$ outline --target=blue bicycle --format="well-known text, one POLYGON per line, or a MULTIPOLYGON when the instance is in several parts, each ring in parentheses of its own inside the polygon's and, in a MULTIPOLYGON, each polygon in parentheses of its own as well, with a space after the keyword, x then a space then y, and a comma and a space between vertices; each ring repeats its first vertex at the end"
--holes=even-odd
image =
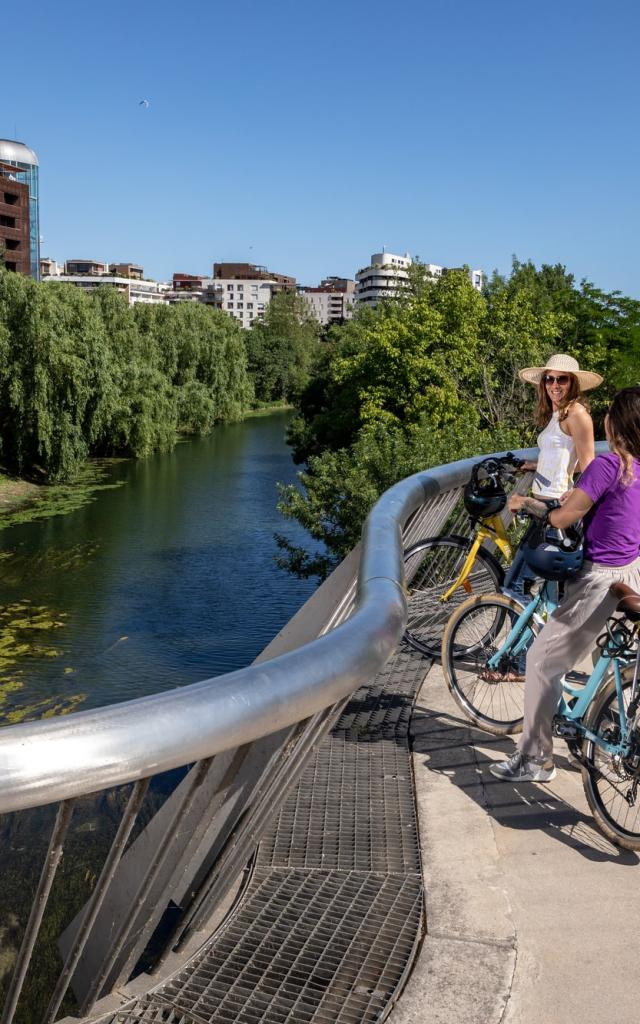
MULTIPOLYGON (((563 683, 564 692, 554 719, 554 734, 564 739, 581 766, 585 795, 598 827, 610 841, 628 849, 640 851, 640 595, 620 582, 610 588, 619 603, 597 643, 601 654, 590 676, 568 672, 563 683)), ((443 638, 442 661, 445 679, 454 699, 473 724, 498 736, 522 731, 524 696, 524 657, 533 640, 556 605, 555 583, 545 582, 526 607, 509 594, 477 595, 460 604, 448 621, 443 638)))

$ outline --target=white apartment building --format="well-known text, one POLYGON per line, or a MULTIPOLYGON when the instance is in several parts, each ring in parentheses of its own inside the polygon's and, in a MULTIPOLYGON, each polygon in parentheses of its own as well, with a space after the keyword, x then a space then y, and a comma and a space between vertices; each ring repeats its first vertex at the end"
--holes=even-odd
POLYGON ((300 293, 309 306, 313 314, 321 325, 325 325, 343 321, 352 317, 355 303, 355 281, 336 277, 330 277, 323 280, 318 287, 301 287, 300 293))
POLYGON ((359 270, 356 275, 356 303, 371 307, 375 307, 382 298, 392 298, 399 297, 408 286, 408 268, 412 265, 412 260, 408 253, 402 256, 391 253, 372 253, 370 265, 359 270))
POLYGON ((275 280, 255 279, 210 278, 205 280, 202 299, 204 303, 214 305, 223 310, 236 319, 244 329, 249 329, 255 320, 261 320, 274 292, 280 289, 275 280))
MULTIPOLYGON (((370 265, 358 271, 356 275, 356 303, 375 307, 382 298, 398 298, 408 286, 409 280, 408 269, 413 262, 408 252, 403 256, 391 253, 384 252, 372 254, 370 265)), ((426 272, 436 280, 453 268, 428 263, 423 265, 426 272)), ((469 270, 469 278, 474 288, 481 291, 484 281, 484 272, 479 269, 469 270)))
POLYGON ((169 290, 169 284, 139 279, 128 278, 110 274, 90 274, 86 275, 58 273, 49 273, 41 277, 42 282, 69 284, 90 291, 102 286, 111 286, 123 294, 131 306, 137 303, 155 304, 160 303, 166 303, 169 290))

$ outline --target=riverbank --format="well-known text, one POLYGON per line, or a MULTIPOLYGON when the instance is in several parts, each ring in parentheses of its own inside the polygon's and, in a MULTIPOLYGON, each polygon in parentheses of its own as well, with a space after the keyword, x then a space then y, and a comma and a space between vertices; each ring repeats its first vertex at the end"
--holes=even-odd
POLYGON ((35 501, 39 498, 42 488, 38 485, 0 473, 0 517, 6 513, 11 513, 35 501))
POLYGON ((121 482, 105 482, 109 469, 114 463, 123 460, 109 459, 87 461, 73 482, 62 484, 38 484, 5 474, 0 471, 0 530, 16 525, 72 512, 92 500, 97 492, 121 486, 121 482))

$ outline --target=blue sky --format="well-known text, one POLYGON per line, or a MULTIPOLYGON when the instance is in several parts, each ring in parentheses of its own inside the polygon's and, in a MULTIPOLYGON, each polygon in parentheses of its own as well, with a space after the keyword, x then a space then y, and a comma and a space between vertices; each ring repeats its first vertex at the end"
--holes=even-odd
POLYGON ((165 279, 174 271, 208 273, 214 260, 252 260, 311 285, 327 274, 351 275, 382 247, 437 263, 509 270, 512 254, 540 263, 561 261, 578 277, 639 298, 639 101, 640 5, 629 0, 540 0, 535 5, 493 0, 445 4, 431 0, 322 2, 152 2, 95 4, 35 0, 11 18, 11 45, 4 45, 0 136, 20 139, 36 150, 40 158, 43 253, 59 260, 82 257, 141 262, 150 276, 165 279))

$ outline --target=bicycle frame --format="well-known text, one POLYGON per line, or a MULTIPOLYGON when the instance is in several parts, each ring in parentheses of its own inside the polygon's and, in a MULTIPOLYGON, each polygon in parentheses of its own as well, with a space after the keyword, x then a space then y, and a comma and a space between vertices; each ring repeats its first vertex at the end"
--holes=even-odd
POLYGON ((514 548, 509 539, 504 525, 500 516, 496 515, 483 520, 479 523, 474 539, 459 575, 447 591, 442 594, 439 599, 442 603, 448 601, 461 585, 468 594, 473 590, 468 582, 469 577, 479 550, 483 543, 488 540, 492 540, 506 561, 510 562, 514 556, 514 548))
POLYGON ((527 628, 532 619, 537 615, 539 621, 544 621, 557 606, 557 586, 550 581, 546 581, 538 594, 534 596, 524 608, 500 649, 487 661, 487 668, 496 669, 505 653, 519 654, 527 646, 531 636, 531 630, 527 628))
MULTIPOLYGON (((611 755, 627 756, 630 751, 630 743, 631 731, 628 724, 624 704, 621 666, 625 667, 632 663, 632 658, 623 658, 612 649, 609 643, 605 643, 600 656, 584 687, 576 686, 563 682, 563 689, 570 694, 574 703, 570 706, 562 695, 555 715, 569 722, 575 724, 582 736, 591 741, 611 755), (593 733, 581 723, 600 686, 607 675, 612 665, 620 719, 620 742, 612 743, 593 733)), ((635 656, 636 666, 632 694, 633 699, 638 683, 638 666, 640 659, 640 652, 635 656)), ((612 635, 616 638, 615 628, 612 635)))
MULTIPOLYGON (((621 667, 629 665, 632 659, 622 659, 608 643, 604 643, 601 655, 584 685, 574 685, 563 679, 563 694, 560 699, 556 716, 574 725, 582 737, 590 740, 610 755, 628 755, 630 747, 630 735, 624 706, 621 667), (620 742, 612 743, 593 733, 581 723, 600 686, 610 671, 612 665, 620 717, 620 742), (570 703, 565 698, 564 694, 568 694, 570 703)), ((496 669, 505 653, 516 655, 526 648, 531 637, 530 622, 542 606, 543 613, 550 614, 557 606, 555 585, 547 581, 536 596, 525 607, 500 648, 487 662, 487 668, 496 669)), ((637 653, 633 696, 639 684, 640 651, 637 653)), ((617 635, 614 628, 613 637, 617 635)))

